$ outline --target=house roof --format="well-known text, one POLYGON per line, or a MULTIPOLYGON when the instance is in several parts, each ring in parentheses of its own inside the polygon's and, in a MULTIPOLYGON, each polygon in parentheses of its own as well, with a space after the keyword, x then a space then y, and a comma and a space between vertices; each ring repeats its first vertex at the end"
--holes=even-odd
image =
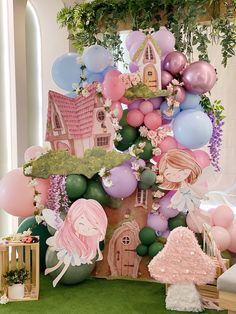
POLYGON ((132 61, 134 62, 135 61, 140 58, 146 46, 149 41, 151 42, 159 56, 161 53, 161 51, 159 46, 156 41, 155 41, 151 35, 147 35, 145 39, 137 50, 133 57, 132 61))
POLYGON ((51 125, 52 108, 55 104, 63 119, 64 124, 67 129, 68 133, 68 139, 77 139, 90 137, 92 135, 93 119, 93 112, 95 107, 97 94, 96 90, 97 84, 95 83, 87 87, 87 89, 89 92, 89 96, 85 97, 81 95, 75 98, 71 98, 61 94, 53 91, 49 91, 48 98, 48 108, 47 121, 48 121, 46 133, 46 140, 48 141, 53 137, 53 132, 49 125, 51 125))

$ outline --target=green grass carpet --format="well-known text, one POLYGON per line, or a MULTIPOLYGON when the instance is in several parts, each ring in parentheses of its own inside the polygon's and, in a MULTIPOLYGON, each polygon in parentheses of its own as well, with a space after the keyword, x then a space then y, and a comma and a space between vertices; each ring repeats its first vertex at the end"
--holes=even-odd
MULTIPOLYGON (((91 279, 77 285, 71 286, 67 286, 59 285, 55 288, 52 287, 50 277, 46 277, 42 275, 41 278, 40 297, 39 301, 23 302, 15 302, 4 305, 0 305, 0 314, 19 314, 17 313, 32 314, 36 313, 45 314, 97 314, 142 314, 181 313, 187 312, 175 312, 165 310, 164 293, 164 286, 160 284, 147 282, 119 280, 91 279)), ((217 312, 212 310, 208 310, 203 313, 210 314, 216 314, 217 312)), ((224 314, 227 312, 219 312, 224 314)))

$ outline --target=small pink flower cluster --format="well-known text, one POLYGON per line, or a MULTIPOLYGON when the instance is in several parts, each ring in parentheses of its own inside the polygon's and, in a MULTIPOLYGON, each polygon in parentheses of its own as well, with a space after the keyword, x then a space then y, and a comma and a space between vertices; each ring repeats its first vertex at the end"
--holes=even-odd
POLYGON ((119 77, 124 84, 125 85, 125 89, 128 89, 132 87, 133 86, 135 86, 141 82, 141 76, 137 73, 124 73, 126 74, 121 74, 119 77))

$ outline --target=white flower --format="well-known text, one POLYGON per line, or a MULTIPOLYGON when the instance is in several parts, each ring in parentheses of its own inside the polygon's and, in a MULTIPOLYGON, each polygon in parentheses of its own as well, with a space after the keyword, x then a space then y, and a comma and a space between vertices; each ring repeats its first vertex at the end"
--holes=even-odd
POLYGON ((107 98, 104 103, 104 107, 106 108, 110 108, 110 107, 112 103, 111 99, 109 99, 107 98))
POLYGON ((24 168, 24 172, 26 175, 30 175, 32 172, 33 167, 32 166, 28 166, 24 168))
POLYGON ((141 175, 140 172, 135 172, 137 171, 133 172, 134 175, 137 181, 141 181, 140 180, 141 175))
POLYGON ((105 187, 111 187, 113 185, 112 180, 108 177, 103 177, 102 180, 105 187))
POLYGON ((134 157, 136 157, 135 150, 135 145, 131 145, 133 146, 129 147, 129 151, 128 149, 130 155, 134 157))
POLYGON ((116 119, 112 119, 112 124, 116 132, 117 131, 122 129, 122 126, 120 126, 118 120, 116 119))
POLYGON ((32 234, 32 231, 29 227, 28 230, 24 231, 23 230, 23 235, 26 236, 28 236, 32 234))
POLYGON ((106 168, 104 167, 102 167, 98 173, 98 174, 100 177, 104 177, 106 173, 106 168))
POLYGON ((161 154, 161 149, 157 147, 154 149, 153 149, 152 153, 153 151, 153 155, 158 156, 162 155, 161 154))
POLYGON ((119 142, 122 141, 123 138, 122 137, 120 133, 116 133, 115 141, 119 142))
POLYGON ((5 305, 3 304, 7 304, 9 301, 9 300, 5 294, 4 295, 0 297, 0 304, 5 305))
POLYGON ((43 220, 44 222, 44 217, 41 215, 36 215, 35 218, 36 221, 39 225, 43 220))
POLYGON ((91 94, 89 92, 85 87, 82 91, 82 95, 86 98, 91 94))
POLYGON ((152 205, 152 209, 155 211, 157 211, 160 207, 161 206, 157 203, 153 203, 152 205))
POLYGON ((78 56, 76 59, 77 64, 79 64, 83 65, 84 64, 83 59, 83 57, 82 56, 78 56))
POLYGON ((73 83, 72 86, 73 90, 77 90, 79 88, 79 84, 77 83, 73 83))
POLYGON ((148 130, 145 126, 141 126, 139 129, 140 135, 143 137, 147 137, 148 131, 148 130))
POLYGON ((100 93, 102 92, 102 84, 98 83, 96 89, 97 92, 100 93))
POLYGON ((180 85, 179 81, 177 79, 173 79, 171 82, 172 84, 176 86, 180 85))
POLYGON ((41 194, 37 194, 35 195, 34 196, 34 200, 36 203, 40 203, 41 201, 41 194))
POLYGON ((158 190, 154 192, 153 191, 153 196, 156 198, 160 198, 165 195, 164 194, 164 193, 158 190))
POLYGON ((132 165, 131 169, 137 171, 140 169, 140 165, 135 161, 133 162, 131 162, 131 167, 132 165))
POLYGON ((32 179, 29 183, 28 185, 34 187, 38 185, 38 181, 36 179, 32 179))
POLYGON ((162 183, 164 179, 162 175, 158 175, 157 177, 156 175, 156 183, 162 183))
POLYGON ((86 75, 85 74, 81 74, 80 77, 83 81, 84 80, 86 79, 86 75))
POLYGON ((146 147, 146 142, 140 142, 138 145, 138 146, 140 149, 144 149, 145 145, 146 147))

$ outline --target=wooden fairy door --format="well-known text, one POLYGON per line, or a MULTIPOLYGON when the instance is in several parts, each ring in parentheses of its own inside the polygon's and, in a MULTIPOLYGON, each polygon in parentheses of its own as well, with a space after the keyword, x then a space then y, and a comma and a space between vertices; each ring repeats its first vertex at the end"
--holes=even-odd
POLYGON ((156 68, 151 64, 149 64, 145 66, 144 70, 144 74, 143 76, 144 80, 143 80, 145 85, 147 85, 152 91, 156 91, 158 88, 158 80, 156 68))
POLYGON ((108 261, 110 268, 111 272, 111 276, 128 277, 137 278, 138 274, 138 270, 141 259, 136 252, 136 248, 140 241, 138 237, 139 229, 139 225, 134 221, 125 223, 115 231, 111 240, 109 244, 108 261))

